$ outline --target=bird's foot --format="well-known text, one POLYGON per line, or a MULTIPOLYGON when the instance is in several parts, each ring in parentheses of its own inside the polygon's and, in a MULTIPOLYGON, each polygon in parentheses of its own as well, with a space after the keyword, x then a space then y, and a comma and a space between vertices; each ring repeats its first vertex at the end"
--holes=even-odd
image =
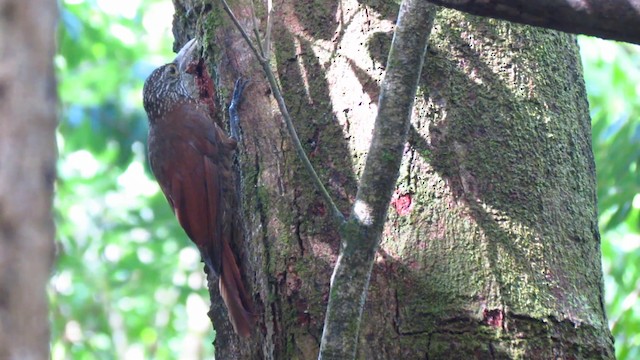
POLYGON ((235 83, 233 95, 230 106, 229 105, 230 125, 231 137, 235 139, 235 140, 239 140, 240 130, 239 121, 240 121, 237 109, 242 99, 242 94, 245 87, 248 84, 249 80, 245 80, 241 78, 238 78, 235 83))

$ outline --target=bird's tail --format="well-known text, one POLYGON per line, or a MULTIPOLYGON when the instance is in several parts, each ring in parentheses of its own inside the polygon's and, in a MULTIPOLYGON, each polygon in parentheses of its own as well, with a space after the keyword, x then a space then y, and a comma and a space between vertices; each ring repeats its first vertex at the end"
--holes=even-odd
POLYGON ((220 293, 227 308, 230 321, 236 333, 241 336, 245 337, 249 337, 254 326, 254 322, 252 310, 252 301, 244 287, 239 269, 234 254, 226 240, 223 245, 222 266, 219 284, 220 293))

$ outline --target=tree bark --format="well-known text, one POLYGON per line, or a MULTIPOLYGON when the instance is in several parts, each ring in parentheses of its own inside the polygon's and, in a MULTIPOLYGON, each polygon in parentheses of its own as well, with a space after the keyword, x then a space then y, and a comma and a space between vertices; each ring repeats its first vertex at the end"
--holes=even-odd
MULTIPOLYGON (((571 35, 474 17, 448 10, 437 17, 403 155, 403 163, 372 274, 356 356, 363 359, 430 358, 613 358, 613 345, 604 314, 595 192, 595 177, 587 102, 575 38, 571 35)), ((260 324, 251 338, 244 342, 234 335, 218 300, 213 296, 217 359, 311 359, 318 356, 332 271, 340 251, 340 239, 329 212, 294 153, 259 66, 217 3, 174 0, 177 8, 175 26, 177 47, 195 35, 205 41, 205 53, 220 95, 230 94, 235 78, 241 75, 252 79, 239 110, 243 135, 240 143, 245 244, 236 244, 244 255, 241 261, 253 293, 260 324)), ((392 2, 284 1, 276 4, 272 37, 273 63, 301 140, 319 174, 345 215, 352 206, 371 137, 385 63, 398 9, 392 2)), ((240 2, 233 10, 249 29, 253 25, 251 8, 240 2)), ((264 29, 264 9, 256 9, 258 28, 264 29)))
POLYGON ((46 287, 52 265, 54 229, 51 212, 56 152, 55 137, 56 117, 56 87, 52 65, 55 43, 53 37, 57 15, 55 2, 44 0, 2 0, 0 4, 0 109, 0 359, 45 359, 49 357, 49 326, 46 287))

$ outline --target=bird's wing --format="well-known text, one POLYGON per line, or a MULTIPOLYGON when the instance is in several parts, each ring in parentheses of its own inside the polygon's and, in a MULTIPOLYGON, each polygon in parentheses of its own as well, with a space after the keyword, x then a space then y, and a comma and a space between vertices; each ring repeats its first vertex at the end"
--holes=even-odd
POLYGON ((165 158, 153 160, 161 164, 152 164, 152 168, 179 222, 189 237, 199 248, 205 261, 219 275, 221 270, 223 215, 225 203, 222 192, 226 186, 224 176, 228 171, 225 158, 228 156, 216 138, 216 127, 206 113, 196 108, 178 108, 178 116, 172 112, 167 115, 175 120, 170 131, 170 140, 164 143, 171 149, 165 149, 165 158))
POLYGON ((236 145, 201 109, 194 106, 175 109, 176 113, 168 113, 175 121, 167 133, 171 134, 171 140, 162 145, 173 149, 164 157, 152 157, 152 168, 182 227, 199 248, 205 261, 220 277, 220 293, 229 312, 229 318, 236 332, 244 337, 249 336, 253 327, 252 301, 243 284, 235 256, 230 246, 232 229, 230 214, 225 212, 231 211, 223 192, 233 190, 231 167, 232 152, 236 145))

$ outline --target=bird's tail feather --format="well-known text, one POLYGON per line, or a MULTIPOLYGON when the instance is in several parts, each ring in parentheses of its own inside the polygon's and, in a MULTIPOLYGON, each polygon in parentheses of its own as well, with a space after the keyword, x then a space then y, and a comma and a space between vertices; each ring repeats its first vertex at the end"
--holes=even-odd
POLYGON ((244 337, 249 337, 254 326, 254 321, 252 311, 252 303, 250 298, 244 287, 238 266, 234 255, 228 242, 224 242, 223 247, 221 276, 219 282, 220 293, 227 308, 230 322, 233 326, 236 333, 244 337))

